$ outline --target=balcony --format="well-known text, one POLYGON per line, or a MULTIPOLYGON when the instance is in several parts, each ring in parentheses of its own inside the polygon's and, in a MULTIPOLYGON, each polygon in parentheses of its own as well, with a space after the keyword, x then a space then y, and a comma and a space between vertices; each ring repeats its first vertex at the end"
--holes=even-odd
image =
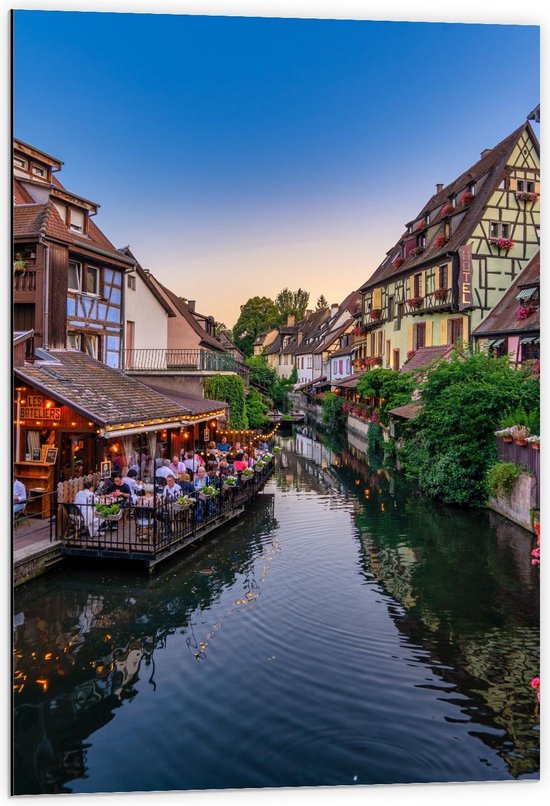
POLYGON ((141 349, 125 350, 125 372, 134 374, 155 373, 167 375, 174 374, 199 374, 208 375, 214 373, 235 373, 242 377, 246 384, 248 384, 249 369, 228 353, 218 353, 196 349, 173 349, 169 350, 145 348, 141 349))
POLYGON ((15 293, 20 292, 29 292, 34 293, 36 290, 36 271, 17 271, 13 273, 14 281, 13 289, 15 293))
POLYGON ((412 308, 408 306, 408 313, 414 316, 423 315, 427 313, 433 313, 453 310, 452 299, 452 289, 439 289, 425 295, 422 302, 418 307, 412 308))

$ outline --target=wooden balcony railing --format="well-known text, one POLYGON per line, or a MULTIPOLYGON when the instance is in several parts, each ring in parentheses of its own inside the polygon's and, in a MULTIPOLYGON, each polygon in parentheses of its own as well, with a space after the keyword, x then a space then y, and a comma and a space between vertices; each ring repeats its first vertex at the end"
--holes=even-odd
POLYGON ((407 311, 413 315, 421 315, 427 312, 435 312, 439 310, 450 310, 452 306, 452 289, 440 289, 429 293, 424 296, 422 303, 418 308, 410 309, 407 311))
POLYGON ((14 272, 13 276, 14 278, 14 291, 27 292, 32 292, 36 290, 36 271, 26 271, 24 272, 14 272))
POLYGON ((125 367, 127 371, 138 371, 158 373, 219 372, 232 372, 238 374, 247 382, 249 373, 249 369, 228 353, 218 353, 195 349, 162 349, 145 348, 141 349, 126 350, 125 367))

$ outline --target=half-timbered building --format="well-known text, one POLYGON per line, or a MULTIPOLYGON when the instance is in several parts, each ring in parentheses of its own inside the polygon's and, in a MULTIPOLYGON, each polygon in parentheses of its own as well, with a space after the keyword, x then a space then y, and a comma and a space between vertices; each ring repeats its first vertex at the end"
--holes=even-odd
POLYGON ((483 151, 479 160, 447 186, 437 185, 436 192, 413 219, 407 223, 406 230, 362 288, 362 322, 365 358, 375 359, 365 365, 381 365, 399 370, 414 351, 429 346, 453 344, 470 340, 472 331, 495 305, 539 249, 539 156, 539 144, 530 123, 526 122, 493 148, 483 151))
POLYGON ((63 167, 61 160, 16 139, 13 146, 13 227, 14 329, 18 331, 34 330, 34 346, 49 349, 67 348, 81 351, 114 368, 123 367, 123 310, 124 274, 134 266, 134 261, 118 251, 93 221, 99 207, 97 203, 65 189, 55 175, 63 167))

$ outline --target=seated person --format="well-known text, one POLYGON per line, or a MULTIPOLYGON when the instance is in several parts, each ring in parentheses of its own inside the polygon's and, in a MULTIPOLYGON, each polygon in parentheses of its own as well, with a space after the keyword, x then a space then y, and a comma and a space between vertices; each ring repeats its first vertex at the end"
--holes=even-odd
POLYGON ((125 505, 131 503, 132 492, 128 484, 124 483, 121 474, 117 472, 112 476, 112 480, 105 485, 105 493, 122 499, 125 505))
POLYGON ((234 470, 237 472, 241 472, 248 467, 248 462, 244 460, 244 455, 242 451, 237 454, 237 455, 233 464, 234 470))
POLYGON ((219 452, 226 453, 230 451, 231 447, 227 440, 227 437, 223 436, 220 440, 222 441, 217 444, 217 449, 219 452))
POLYGON ((132 504, 135 504, 137 500, 137 496, 143 494, 143 487, 142 483, 137 480, 137 472, 134 468, 128 469, 128 471, 126 476, 122 478, 123 484, 127 485, 130 489, 131 493, 131 500, 132 504))
POLYGON ((166 480, 166 485, 164 489, 162 494, 163 498, 163 503, 174 501, 182 495, 182 490, 180 485, 176 481, 174 475, 169 475, 166 480))
POLYGON ((225 455, 222 455, 218 464, 217 474, 220 478, 224 478, 230 475, 231 471, 225 455))
POLYGON ((242 447, 240 442, 236 442, 231 450, 230 456, 235 459, 238 454, 243 452, 242 447))
POLYGON ((102 524, 105 521, 99 517, 95 509, 95 496, 93 492, 93 484, 90 480, 84 483, 84 488, 77 493, 73 503, 78 506, 84 523, 88 530, 90 536, 94 537, 98 535, 102 524))
POLYGON ((247 463, 247 467, 249 468, 253 468, 256 460, 247 453, 245 453, 243 457, 243 461, 247 463))
POLYGON ((211 484, 210 479, 206 472, 204 466, 200 466, 197 471, 196 475, 195 475, 193 484, 196 491, 200 491, 200 489, 211 484))
POLYGON ((14 477, 13 492, 13 515, 23 510, 25 506, 27 498, 26 491, 24 484, 14 477))
POLYGON ((183 463, 186 469, 194 474, 201 465, 204 465, 204 461, 202 457, 192 451, 187 452, 183 463))
POLYGON ((185 466, 178 455, 173 455, 172 461, 169 465, 169 467, 177 478, 180 474, 185 471, 185 466))
POLYGON ((156 470, 155 475, 156 478, 166 478, 171 475, 175 480, 175 475, 174 471, 170 467, 170 462, 167 458, 160 467, 156 470))
POLYGON ((179 479, 178 483, 181 489, 183 494, 188 494, 193 492, 195 488, 191 480, 191 476, 187 473, 181 473, 179 479))

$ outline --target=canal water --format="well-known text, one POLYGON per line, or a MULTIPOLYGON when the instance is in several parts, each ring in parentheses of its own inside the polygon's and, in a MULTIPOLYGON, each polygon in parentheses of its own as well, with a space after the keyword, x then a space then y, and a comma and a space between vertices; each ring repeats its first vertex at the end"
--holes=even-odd
POLYGON ((119 567, 69 565, 16 591, 14 605, 14 793, 100 792, 498 780, 539 777, 539 710, 530 681, 539 671, 538 570, 530 565, 531 535, 490 513, 448 508, 427 501, 376 461, 366 465, 358 444, 330 450, 307 435, 283 437, 275 474, 244 517, 201 547, 149 578, 119 567))

